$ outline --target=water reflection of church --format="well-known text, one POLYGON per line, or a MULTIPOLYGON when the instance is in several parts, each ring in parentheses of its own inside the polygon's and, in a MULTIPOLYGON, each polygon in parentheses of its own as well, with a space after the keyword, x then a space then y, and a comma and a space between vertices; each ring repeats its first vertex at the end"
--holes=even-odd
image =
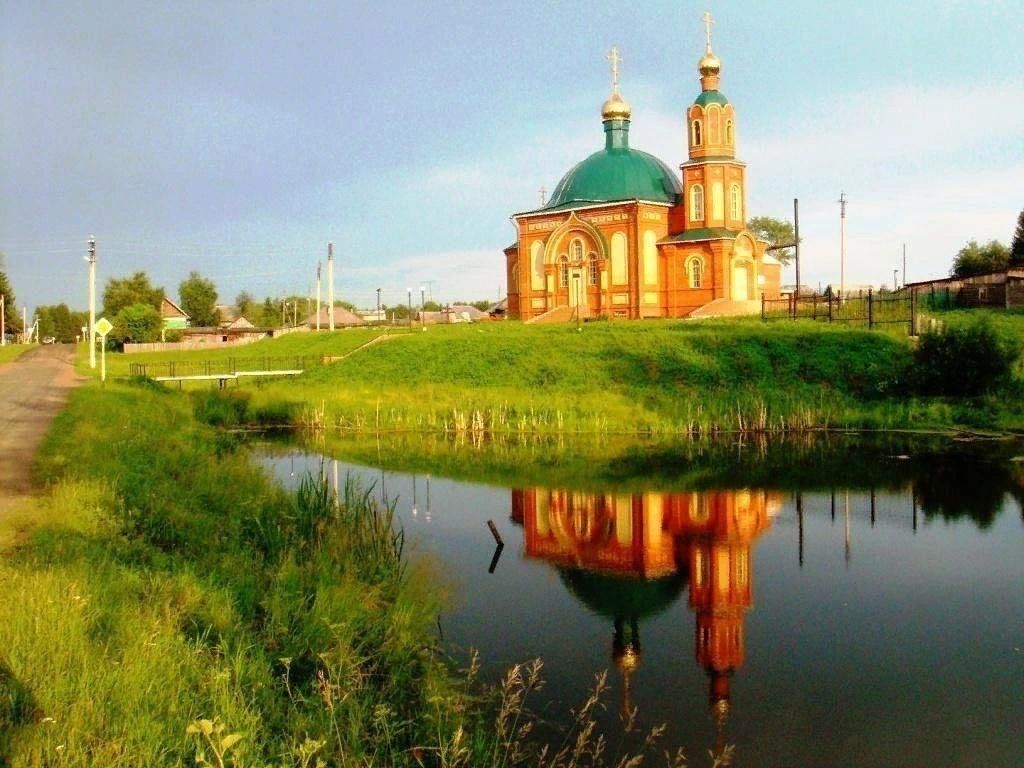
POLYGON ((668 607, 688 582, 690 606, 696 614, 695 633, 696 659, 710 677, 710 704, 721 734, 730 701, 730 678, 744 661, 744 614, 752 605, 751 548, 781 506, 781 494, 765 491, 713 491, 676 493, 604 494, 544 489, 513 490, 512 495, 512 519, 524 528, 525 556, 553 563, 566 586, 592 609, 612 619, 615 628, 612 655, 623 676, 623 707, 630 706, 630 678, 640 659, 639 621, 668 607))

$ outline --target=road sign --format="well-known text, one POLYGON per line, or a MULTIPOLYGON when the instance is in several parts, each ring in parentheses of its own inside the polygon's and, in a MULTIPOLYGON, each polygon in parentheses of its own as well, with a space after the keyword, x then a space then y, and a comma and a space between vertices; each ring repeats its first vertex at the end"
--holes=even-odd
POLYGON ((112 323, 104 317, 101 317, 95 324, 96 333, 104 337, 113 329, 112 323))

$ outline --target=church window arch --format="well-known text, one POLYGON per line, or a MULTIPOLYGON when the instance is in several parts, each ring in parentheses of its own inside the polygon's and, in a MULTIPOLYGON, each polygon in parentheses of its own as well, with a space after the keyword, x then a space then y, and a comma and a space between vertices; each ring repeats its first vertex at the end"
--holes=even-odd
POLYGON ((702 122, 698 119, 692 120, 691 129, 691 140, 692 146, 697 147, 702 146, 702 122))
POLYGON ((598 263, 597 254, 593 252, 591 252, 588 257, 589 273, 589 285, 598 285, 599 279, 598 263))
POLYGON ((704 219, 704 190, 702 184, 693 184, 690 190, 690 221, 700 221, 704 219))
POLYGON ((730 146, 734 144, 734 124, 732 119, 728 119, 726 122, 726 143, 730 146))
POLYGON ((578 264, 582 262, 584 249, 582 240, 578 239, 574 239, 570 244, 569 255, 570 261, 574 264, 578 264))
POLYGON ((510 288, 510 293, 520 293, 519 278, 520 280, 520 270, 518 261, 513 264, 511 271, 510 288))
POLYGON ((704 268, 704 260, 697 256, 691 256, 686 262, 686 271, 690 288, 698 289, 703 286, 704 268))
POLYGON ((733 221, 742 221, 742 198, 740 186, 734 183, 730 188, 730 214, 733 221))
POLYGON ((532 290, 543 290, 545 283, 544 248, 544 244, 539 240, 532 243, 530 251, 530 265, 529 263, 531 286, 532 290))
POLYGON ((617 232, 612 235, 611 242, 611 280, 614 285, 623 285, 628 282, 627 265, 627 242, 625 234, 621 232, 617 232))
POLYGON ((566 254, 562 254, 559 259, 559 286, 563 288, 568 288, 568 257, 566 254))
POLYGON ((716 145, 720 143, 721 125, 721 119, 722 117, 721 110, 716 104, 709 107, 706 118, 707 140, 710 145, 716 145))

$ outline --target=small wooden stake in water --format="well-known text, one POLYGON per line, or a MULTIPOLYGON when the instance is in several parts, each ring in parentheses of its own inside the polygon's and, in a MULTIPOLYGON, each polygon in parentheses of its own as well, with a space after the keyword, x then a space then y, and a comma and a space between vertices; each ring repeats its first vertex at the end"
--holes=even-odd
POLYGON ((496 542, 500 546, 504 546, 503 541, 492 520, 488 520, 487 524, 496 542))

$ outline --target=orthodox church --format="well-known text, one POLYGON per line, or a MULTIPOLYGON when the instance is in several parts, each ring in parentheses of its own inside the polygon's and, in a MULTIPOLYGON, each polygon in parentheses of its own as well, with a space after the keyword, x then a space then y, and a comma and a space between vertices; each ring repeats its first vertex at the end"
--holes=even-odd
POLYGON ((629 146, 631 107, 619 93, 617 49, 611 51, 612 90, 601 111, 605 146, 568 170, 541 208, 512 215, 518 241, 505 249, 509 315, 528 321, 554 321, 601 316, 630 319, 752 313, 760 310, 760 298, 778 298, 782 264, 765 252, 767 243, 746 229, 745 164, 736 159, 737 114, 719 87, 721 64, 711 47, 711 16, 705 13, 706 50, 698 65, 701 91, 686 111, 687 162, 682 163, 678 174, 658 158, 629 146))

